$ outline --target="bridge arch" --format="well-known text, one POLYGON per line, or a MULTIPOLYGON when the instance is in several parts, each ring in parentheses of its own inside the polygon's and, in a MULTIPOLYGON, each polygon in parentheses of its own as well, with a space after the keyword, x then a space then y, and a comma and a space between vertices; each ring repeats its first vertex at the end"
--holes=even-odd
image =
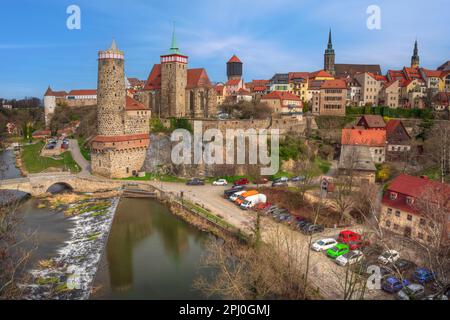
POLYGON ((49 184, 46 188, 45 192, 54 194, 55 193, 60 193, 68 191, 74 191, 74 189, 72 185, 66 182, 56 182, 49 184))

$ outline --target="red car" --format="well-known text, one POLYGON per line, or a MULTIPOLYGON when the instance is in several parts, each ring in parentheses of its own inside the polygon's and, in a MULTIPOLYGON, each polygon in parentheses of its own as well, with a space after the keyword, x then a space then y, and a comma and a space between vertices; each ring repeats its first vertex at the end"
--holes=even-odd
POLYGON ((358 240, 352 240, 347 243, 349 246, 350 250, 360 250, 369 245, 370 243, 368 241, 364 241, 360 239, 358 240))
POLYGON ((345 230, 341 232, 340 233, 337 240, 342 243, 349 244, 347 243, 361 241, 361 235, 355 232, 349 230, 345 230))
POLYGON ((244 185, 249 184, 249 180, 246 178, 241 178, 239 179, 235 181, 234 180, 234 185, 244 185))

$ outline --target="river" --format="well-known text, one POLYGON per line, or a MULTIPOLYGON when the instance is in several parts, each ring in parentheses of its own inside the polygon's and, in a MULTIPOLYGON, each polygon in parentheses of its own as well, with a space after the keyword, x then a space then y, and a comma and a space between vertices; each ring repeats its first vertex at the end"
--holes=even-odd
MULTIPOLYGON (((208 276, 211 272, 199 266, 204 250, 204 245, 209 235, 193 227, 172 214, 166 206, 155 200, 122 198, 117 208, 110 232, 107 244, 104 250, 93 286, 99 288, 90 299, 204 299, 203 294, 193 288, 194 279, 200 275, 208 276)), ((45 208, 37 208, 38 200, 30 198, 24 201, 18 211, 22 219, 19 229, 19 234, 34 234, 30 241, 25 241, 22 248, 27 249, 35 248, 29 264, 30 268, 36 267, 38 261, 54 257, 70 236, 70 230, 74 223, 61 212, 45 208)), ((0 154, 8 160, 8 178, 20 177, 20 172, 14 167, 14 154, 7 151, 0 154)))
POLYGON ((166 206, 154 200, 144 199, 131 199, 123 198, 120 203, 114 219, 106 249, 97 276, 94 286, 100 287, 99 293, 91 298, 98 299, 202 299, 203 295, 192 286, 194 280, 199 274, 207 276, 208 271, 198 267, 204 250, 204 243, 209 235, 196 229, 173 215, 166 206))

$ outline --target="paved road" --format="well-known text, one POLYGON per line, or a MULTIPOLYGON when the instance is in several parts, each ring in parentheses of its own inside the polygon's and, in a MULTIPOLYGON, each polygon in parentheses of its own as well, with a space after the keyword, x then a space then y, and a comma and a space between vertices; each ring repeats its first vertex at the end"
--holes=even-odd
POLYGON ((75 162, 80 166, 81 170, 80 175, 84 175, 82 176, 88 175, 90 176, 91 169, 90 168, 90 162, 83 157, 79 148, 78 141, 75 139, 69 139, 69 149, 75 162))
MULTIPOLYGON (((209 185, 201 186, 189 186, 180 183, 158 182, 149 182, 156 187, 177 194, 183 191, 185 198, 198 203, 209 209, 216 214, 220 215, 226 220, 243 230, 250 231, 254 225, 255 215, 250 211, 246 211, 242 210, 232 203, 222 197, 223 191, 226 187, 213 186, 209 185)), ((345 275, 345 268, 339 266, 332 260, 326 257, 324 253, 311 252, 310 259, 309 282, 315 288, 319 288, 321 295, 328 299, 342 299, 345 275)), ((291 239, 285 243, 295 243, 295 252, 299 266, 305 266, 308 251, 309 237, 282 224, 278 224, 268 217, 262 217, 262 236, 265 241, 270 241, 275 238, 278 239, 291 239)), ((370 290, 365 294, 366 299, 392 299, 392 296, 386 294, 380 290, 370 290)), ((313 241, 326 237, 336 237, 341 230, 337 229, 327 229, 323 233, 313 236, 313 241)), ((292 248, 286 248, 289 252, 293 252, 292 248)))

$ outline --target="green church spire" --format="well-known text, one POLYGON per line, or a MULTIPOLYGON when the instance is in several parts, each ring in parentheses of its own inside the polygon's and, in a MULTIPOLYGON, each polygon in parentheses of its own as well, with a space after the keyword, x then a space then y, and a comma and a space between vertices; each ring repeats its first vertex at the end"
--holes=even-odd
POLYGON ((173 26, 172 41, 170 51, 170 53, 175 54, 180 54, 179 48, 178 47, 176 43, 175 25, 175 23, 174 22, 173 26))

